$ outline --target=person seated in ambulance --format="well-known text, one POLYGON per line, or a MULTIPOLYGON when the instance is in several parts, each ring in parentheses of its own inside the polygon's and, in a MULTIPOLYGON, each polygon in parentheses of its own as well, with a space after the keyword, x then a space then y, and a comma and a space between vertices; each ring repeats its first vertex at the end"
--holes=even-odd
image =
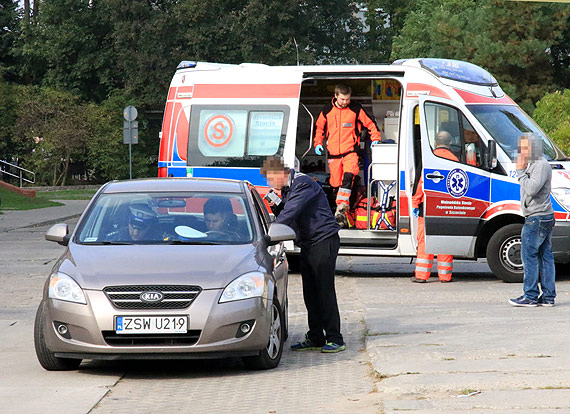
POLYGON ((328 164, 330 172, 329 184, 337 192, 335 218, 342 227, 347 227, 346 212, 349 208, 349 202, 355 178, 360 172, 358 150, 362 127, 368 129, 373 143, 381 141, 381 136, 373 116, 365 111, 359 103, 351 102, 351 87, 345 84, 338 84, 335 88, 335 97, 323 107, 315 123, 315 132, 314 146, 316 155, 322 155, 324 150, 323 145, 326 137, 326 146, 328 153, 328 164))
MULTIPOLYGON (((429 279, 434 259, 434 254, 425 254, 425 223, 421 208, 424 200, 423 179, 421 176, 416 191, 412 198, 412 212, 418 221, 418 226, 417 239, 418 243, 415 273, 411 280, 417 283, 425 283, 429 279)), ((450 150, 452 138, 451 134, 444 130, 440 130, 435 137, 435 148, 433 152, 436 156, 454 161, 460 161, 450 150)), ((453 255, 437 254, 437 264, 438 276, 441 283, 452 282, 453 259, 453 255)))

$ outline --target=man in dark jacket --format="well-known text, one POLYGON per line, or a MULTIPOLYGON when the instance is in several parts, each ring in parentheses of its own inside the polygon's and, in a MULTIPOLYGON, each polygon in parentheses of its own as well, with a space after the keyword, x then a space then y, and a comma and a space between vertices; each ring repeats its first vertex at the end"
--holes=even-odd
POLYGON ((309 330, 304 340, 291 346, 291 350, 319 350, 326 353, 333 353, 345 350, 345 346, 340 329, 340 319, 335 288, 335 270, 340 241, 338 234, 340 228, 331 211, 325 194, 319 184, 308 176, 285 167, 281 159, 271 157, 266 159, 261 170, 271 186, 281 191, 282 201, 278 206, 270 203, 276 218, 275 222, 285 224, 294 228, 297 234, 297 242, 301 248, 300 262, 304 301, 307 309, 309 330))

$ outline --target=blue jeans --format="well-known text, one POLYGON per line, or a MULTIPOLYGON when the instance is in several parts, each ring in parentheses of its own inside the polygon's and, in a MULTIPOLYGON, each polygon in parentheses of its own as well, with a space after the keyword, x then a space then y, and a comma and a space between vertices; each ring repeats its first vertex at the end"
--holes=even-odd
POLYGON ((521 236, 522 240, 521 252, 524 271, 523 288, 525 297, 532 300, 537 300, 539 293, 538 285, 540 276, 541 289, 544 299, 552 300, 556 297, 555 286, 555 270, 554 259, 552 251, 551 236, 553 228, 555 223, 554 214, 526 217, 521 236))

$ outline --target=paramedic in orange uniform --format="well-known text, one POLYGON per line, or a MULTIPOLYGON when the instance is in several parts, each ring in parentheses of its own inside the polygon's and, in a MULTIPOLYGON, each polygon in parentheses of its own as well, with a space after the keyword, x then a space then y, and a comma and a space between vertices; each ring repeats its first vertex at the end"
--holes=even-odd
MULTIPOLYGON (((423 177, 421 177, 415 193, 412 198, 413 215, 418 218, 418 233, 417 237, 418 243, 415 273, 411 280, 417 283, 424 283, 430 278, 434 255, 425 253, 425 223, 423 215, 420 215, 420 205, 424 202, 423 177)), ((436 149, 433 151, 436 156, 454 161, 459 161, 457 157, 449 150, 452 138, 449 132, 442 130, 436 135, 435 142, 436 149)), ((437 267, 439 280, 444 283, 452 281, 453 259, 452 255, 437 254, 437 267)))
POLYGON ((354 178, 359 172, 359 160, 356 150, 360 143, 360 133, 363 126, 368 129, 372 142, 380 142, 381 136, 373 116, 366 113, 360 104, 351 102, 351 88, 343 83, 335 86, 335 96, 330 103, 326 104, 321 111, 316 121, 316 131, 314 143, 315 147, 315 153, 320 156, 323 152, 323 144, 325 137, 328 154, 328 162, 330 173, 330 186, 338 190, 336 200, 336 208, 335 217, 339 223, 345 223, 345 213, 349 207, 349 199, 351 194, 354 178))

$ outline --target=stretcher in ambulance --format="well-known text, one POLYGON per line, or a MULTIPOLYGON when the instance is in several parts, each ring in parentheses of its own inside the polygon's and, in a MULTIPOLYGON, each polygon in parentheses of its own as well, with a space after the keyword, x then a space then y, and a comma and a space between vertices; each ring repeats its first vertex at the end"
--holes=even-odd
MULTIPOLYGON (((215 177, 249 180, 263 194, 268 191, 267 182, 259 171, 265 156, 281 156, 287 165, 310 175, 321 183, 326 193, 332 197, 328 176, 326 155, 319 156, 314 153, 314 122, 324 104, 333 97, 335 85, 341 82, 351 86, 353 99, 374 116, 382 135, 382 143, 371 146, 363 130, 360 148, 361 170, 353 191, 361 199, 352 201, 352 227, 340 230, 342 255, 415 257, 417 246, 417 221, 412 212, 411 198, 422 176, 425 198, 421 211, 425 219, 426 251, 430 253, 452 254, 457 258, 474 260, 486 258, 491 269, 498 277, 508 282, 521 281, 520 234, 524 220, 520 207, 520 189, 516 178, 515 163, 518 136, 532 131, 542 137, 544 154, 553 168, 552 199, 556 220, 552 243, 556 263, 570 263, 570 164, 564 154, 528 116, 502 90, 492 75, 483 69, 467 62, 443 59, 407 59, 384 65, 289 66, 275 67, 258 64, 228 65, 185 61, 180 64, 170 84, 162 128, 158 170, 159 177, 215 177), (434 152, 436 134, 446 130, 452 137, 450 150, 459 161, 438 157, 434 152)), ((294 262, 298 248, 290 244, 290 261, 294 262)))

